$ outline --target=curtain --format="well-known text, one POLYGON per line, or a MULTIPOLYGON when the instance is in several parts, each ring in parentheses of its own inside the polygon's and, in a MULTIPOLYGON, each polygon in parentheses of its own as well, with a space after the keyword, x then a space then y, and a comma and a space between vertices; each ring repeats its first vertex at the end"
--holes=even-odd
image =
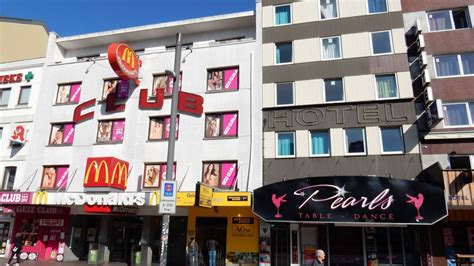
POLYGON ((451 56, 446 56, 435 58, 437 74, 437 76, 447 76, 460 75, 459 65, 458 64, 457 57, 458 56, 455 55, 451 56))
POLYGON ((470 53, 472 54, 462 54, 461 56, 461 60, 463 68, 464 74, 466 75, 470 74, 474 74, 474 53, 470 53))
POLYGON ((336 0, 320 0, 321 16, 322 19, 334 18, 337 17, 337 13, 336 0))
POLYGON ((340 58, 339 39, 335 38, 332 38, 328 39, 324 39, 323 42, 323 58, 325 59, 340 58), (329 41, 332 40, 332 42, 329 41))
POLYGON ((281 156, 285 156, 294 155, 294 149, 293 134, 279 134, 278 137, 278 155, 281 156))
POLYGON ((465 104, 453 104, 451 105, 447 105, 443 106, 446 122, 446 124, 450 126, 467 125, 469 124, 465 104))
POLYGON ((386 0, 369 0, 369 13, 387 12, 386 0))
POLYGON ((376 79, 378 95, 378 98, 385 98, 396 97, 397 93, 396 88, 395 76, 393 75, 387 75, 385 76, 377 76, 376 79))
POLYGON ((276 7, 276 25, 285 24, 291 23, 290 22, 290 6, 282 6, 280 7, 276 7))
POLYGON ((292 44, 290 43, 283 43, 281 44, 277 44, 276 49, 276 63, 284 63, 291 62, 292 60, 292 44))
POLYGON ((328 133, 326 132, 313 132, 311 133, 312 147, 312 154, 314 155, 327 154, 329 153, 328 146, 328 133))
POLYGON ((428 14, 429 22, 431 31, 438 31, 442 30, 451 29, 452 28, 450 16, 449 11, 444 11, 446 12, 439 12, 428 14))

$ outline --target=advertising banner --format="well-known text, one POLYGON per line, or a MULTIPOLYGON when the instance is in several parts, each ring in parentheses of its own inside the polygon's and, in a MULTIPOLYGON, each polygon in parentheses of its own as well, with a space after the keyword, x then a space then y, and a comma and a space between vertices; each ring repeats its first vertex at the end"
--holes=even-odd
POLYGON ((69 101, 72 102, 78 103, 80 100, 81 84, 72 84, 70 88, 70 97, 69 101))
POLYGON ((233 187, 235 183, 237 175, 237 163, 222 163, 222 169, 221 184, 221 188, 229 189, 233 187))
POLYGON ((0 192, 0 204, 31 204, 32 200, 32 194, 34 193, 28 192, 0 192))
POLYGON ((236 136, 237 134, 237 123, 238 125, 237 113, 232 113, 234 114, 224 114, 223 117, 223 135, 226 136, 236 136))
POLYGON ((227 90, 237 90, 239 86, 239 77, 238 73, 239 69, 237 68, 230 68, 232 69, 228 69, 224 70, 224 89, 227 90))

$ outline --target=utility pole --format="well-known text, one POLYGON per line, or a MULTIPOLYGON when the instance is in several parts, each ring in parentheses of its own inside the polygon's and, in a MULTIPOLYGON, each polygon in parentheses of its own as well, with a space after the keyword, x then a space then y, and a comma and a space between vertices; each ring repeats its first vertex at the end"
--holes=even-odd
MULTIPOLYGON (((174 71, 173 75, 174 80, 173 85, 171 106, 170 121, 170 129, 168 145, 167 163, 166 180, 172 180, 174 169, 174 161, 176 125, 177 115, 178 98, 178 94, 180 78, 181 56, 181 50, 182 46, 181 41, 181 33, 177 33, 176 41, 174 71)), ((160 262, 160 266, 166 266, 167 262, 168 240, 169 232, 170 214, 163 214, 162 219, 161 242, 160 262)))

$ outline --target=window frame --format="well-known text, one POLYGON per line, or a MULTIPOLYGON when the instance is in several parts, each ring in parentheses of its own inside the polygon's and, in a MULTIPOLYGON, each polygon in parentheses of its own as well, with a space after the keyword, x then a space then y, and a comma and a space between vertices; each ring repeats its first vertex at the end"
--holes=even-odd
POLYGON ((287 42, 282 42, 274 43, 274 64, 277 65, 282 65, 293 64, 294 62, 294 45, 293 41, 285 41, 287 42), (276 57, 277 52, 277 48, 278 44, 287 44, 290 43, 291 45, 291 60, 290 62, 278 63, 277 60, 277 55, 276 57))
MULTIPOLYGON (((58 181, 59 176, 57 172, 58 170, 58 168, 67 168, 68 175, 68 179, 66 181, 66 185, 67 187, 67 182, 69 182, 69 173, 70 165, 42 165, 43 169, 41 178, 40 189, 43 190, 54 190, 61 189, 57 186, 59 179, 58 181), (43 185, 44 181, 45 173, 46 168, 54 168, 55 170, 55 178, 54 183, 52 187, 44 187, 43 185)), ((63 184, 60 188, 65 190, 65 186, 63 184)))
POLYGON ((345 93, 345 82, 344 77, 340 77, 342 78, 330 78, 322 79, 323 85, 323 103, 341 103, 346 102, 345 93), (335 80, 337 79, 341 79, 342 87, 342 100, 338 101, 327 101, 326 96, 326 80, 335 80))
MULTIPOLYGON (((474 117, 471 116, 471 111, 469 107, 469 103, 471 102, 450 102, 444 103, 444 101, 442 105, 443 110, 442 110, 444 115, 444 112, 445 106, 450 105, 457 105, 461 104, 465 105, 467 113, 468 123, 470 124, 464 125, 454 125, 454 126, 446 124, 447 119, 443 119, 443 127, 446 128, 463 128, 474 127, 474 120, 473 122, 474 117)), ((445 115, 445 118, 447 118, 447 115, 445 115)))
POLYGON ((10 191, 14 190, 14 184, 18 168, 17 166, 5 166, 4 169, 2 184, 2 191, 10 191), (11 188, 10 189, 7 187, 11 176, 11 173, 7 171, 9 170, 13 170, 14 168, 15 173, 13 177, 13 184, 11 188), (9 173, 8 178, 7 177, 7 172, 9 173))
POLYGON ((281 132, 275 132, 275 140, 276 138, 275 145, 275 150, 276 158, 296 158, 296 136, 295 131, 285 131, 281 132), (292 134, 293 140, 293 150, 294 154, 292 155, 279 155, 279 150, 278 148, 279 144, 279 140, 278 136, 284 134, 292 134))
POLYGON ((367 8, 366 10, 368 15, 381 14, 387 13, 389 12, 389 8, 388 1, 386 0, 385 1, 386 6, 387 10, 382 12, 380 12, 370 13, 369 2, 371 0, 369 0, 365 1, 366 4, 366 8, 367 8))
MULTIPOLYGON (((147 190, 152 189, 161 188, 161 184, 164 179, 163 178, 163 172, 161 167, 163 166, 167 166, 167 162, 144 162, 144 166, 142 178, 142 190, 147 190), (145 186, 145 183, 147 175, 147 166, 160 166, 159 172, 158 175, 158 186, 145 186)), ((173 175, 171 175, 175 177, 174 181, 176 178, 177 167, 177 163, 175 160, 173 163, 173 175)))
POLYGON ((238 138, 239 136, 239 112, 237 111, 227 111, 225 112, 215 112, 205 113, 204 118, 204 140, 225 139, 231 139, 238 138), (224 127, 223 123, 224 115, 234 115, 232 114, 237 114, 236 135, 234 136, 230 135, 228 136, 224 136, 224 127), (219 116, 219 135, 217 136, 206 136, 207 127, 208 123, 208 116, 219 116))
POLYGON ((30 85, 28 86, 22 86, 20 87, 20 91, 18 99, 17 106, 28 106, 30 98, 32 86, 30 85), (23 103, 21 102, 22 96, 23 94, 25 89, 29 89, 30 90, 27 101, 25 102, 27 103, 23 103))
POLYGON ((293 12, 291 3, 287 3, 287 4, 274 5, 273 8, 273 16, 274 14, 273 26, 277 27, 282 26, 289 25, 293 24, 293 12), (277 7, 282 7, 285 6, 289 6, 290 12, 290 21, 289 23, 281 24, 277 24, 276 21, 276 11, 277 7))
POLYGON ((343 59, 342 48, 342 39, 340 35, 336 35, 334 36, 321 37, 320 40, 320 48, 321 46, 320 53, 321 61, 326 61, 339 60, 343 59), (340 57, 336 58, 327 58, 329 59, 324 58, 324 46, 323 41, 326 39, 334 39, 332 38, 337 38, 339 43, 339 51, 340 57))
POLYGON ((471 52, 467 53, 452 54, 438 55, 433 55, 433 62, 435 74, 436 79, 437 78, 442 78, 461 77, 467 77, 474 76, 474 72, 473 74, 465 74, 464 72, 464 68, 462 62, 461 55, 466 54, 474 54, 474 52, 471 52), (459 70, 460 75, 452 75, 444 76, 440 76, 439 77, 436 63, 436 59, 440 59, 438 58, 443 57, 453 56, 454 54, 456 57, 457 63, 459 70))
POLYGON ((11 96, 12 88, 10 87, 6 87, 4 88, 0 88, 0 108, 8 108, 11 96), (5 105, 1 105, 1 102, 3 98, 3 91, 9 91, 9 93, 7 101, 5 105))
POLYGON ((123 133, 123 139, 120 141, 112 141, 113 134, 114 128, 114 122, 123 121, 124 123, 124 130, 125 132, 126 119, 124 118, 118 118, 116 119, 110 119, 98 120, 98 126, 96 134, 96 143, 94 143, 98 145, 111 144, 122 144, 125 138, 125 133, 123 133), (111 128, 110 129, 110 134, 109 141, 99 141, 99 137, 100 123, 102 122, 111 122, 112 124, 111 128))
POLYGON ((405 143, 403 133, 403 128, 400 126, 388 126, 386 127, 379 127, 379 132, 380 150, 381 154, 389 155, 398 154, 404 154, 405 152, 405 143), (399 135, 400 133, 401 145, 401 151, 384 151, 383 133, 382 135, 383 128, 384 129, 398 129, 399 135))
POLYGON ((295 104, 295 96, 294 82, 277 82, 279 83, 274 83, 275 97, 275 106, 281 107, 286 106, 294 106, 295 104), (278 85, 281 84, 291 84, 292 96, 292 103, 290 104, 278 104, 278 85))
POLYGON ((466 6, 462 8, 446 9, 442 10, 438 10, 426 12, 426 19, 428 26, 428 32, 439 32, 448 31, 459 30, 468 29, 472 28, 472 23, 471 25, 469 10, 466 6), (438 30, 432 30, 430 24, 430 19, 429 15, 431 15, 435 13, 444 13, 442 12, 447 12, 449 13, 449 17, 451 24, 452 28, 448 29, 438 30), (466 19, 468 26, 465 28, 456 28, 453 14, 454 13, 452 12, 458 10, 463 10, 468 12, 466 18, 466 19))
POLYGON ((394 54, 394 48, 392 35, 392 31, 390 30, 384 30, 380 31, 370 32, 370 42, 371 52, 371 56, 375 56, 388 55, 394 54), (374 51, 373 34, 376 33, 381 33, 383 32, 387 32, 389 33, 389 37, 390 47, 391 51, 389 52, 383 53, 379 53, 375 54, 374 51))
POLYGON ((55 98, 54 105, 67 105, 78 104, 80 101, 80 96, 82 92, 82 82, 71 82, 67 83, 61 83, 57 84, 57 90, 55 98), (59 102, 59 98, 60 88, 63 86, 69 86, 69 94, 68 98, 66 102, 59 102), (81 88, 79 92, 79 96, 77 101, 71 101, 71 96, 70 92, 71 88, 74 85, 79 85, 80 89, 81 88))
POLYGON ((323 129, 321 130, 312 130, 308 131, 309 133, 309 157, 330 157, 331 155, 331 138, 330 129, 323 129), (315 132, 323 132, 327 133, 328 139, 328 153, 326 154, 314 154, 312 148, 312 133, 315 132))
POLYGON ((60 126, 64 128, 67 125, 72 125, 74 129, 73 138, 74 138, 76 132, 75 131, 75 123, 73 122, 62 122, 60 123, 51 123, 51 128, 49 137, 48 142, 48 146, 56 147, 57 146, 72 146, 73 144, 73 142, 69 143, 64 143, 64 139, 66 136, 65 132, 63 132, 63 136, 62 140, 60 144, 53 144, 51 143, 53 132, 54 126, 60 126))
POLYGON ((209 186, 225 191, 230 191, 236 186, 238 182, 239 166, 238 160, 221 160, 223 161, 217 160, 204 160, 206 161, 202 161, 201 176, 201 181, 204 185, 205 184, 204 179, 206 177, 204 177, 206 169, 205 168, 205 164, 219 164, 219 171, 217 183, 218 183, 217 186, 218 187, 209 185, 209 186), (221 181, 223 176, 222 169, 222 164, 234 164, 236 165, 235 174, 235 179, 233 183, 233 186, 229 188, 226 188, 221 185, 221 181))
POLYGON ((343 132, 344 152, 344 156, 366 156, 368 152, 367 149, 366 129, 365 127, 356 127, 352 128, 343 128, 343 132), (364 152, 350 153, 347 141, 347 130, 349 129, 362 129, 362 133, 364 145, 364 152))
POLYGON ((318 0, 318 8, 319 16, 319 20, 323 21, 336 19, 340 18, 339 5, 339 0, 334 0, 336 4, 336 11, 337 15, 336 17, 328 18, 322 18, 321 9, 321 0, 318 0))
POLYGON ((374 74, 374 80, 375 90, 376 100, 381 100, 394 99, 398 99, 400 98, 399 94, 400 94, 399 90, 398 81, 398 77, 397 73, 386 73, 384 74, 374 74), (379 97, 378 90, 377 80, 377 76, 390 76, 388 75, 392 75, 394 76, 396 91, 396 96, 392 97, 379 97))
POLYGON ((99 102, 106 102, 107 98, 109 94, 104 98, 104 94, 106 87, 107 82, 111 82, 114 81, 118 82, 116 84, 113 92, 115 96, 116 100, 120 101, 124 101, 128 98, 130 97, 130 90, 131 92, 130 84, 130 80, 126 80, 118 78, 104 78, 103 81, 101 93, 99 102), (128 83, 128 87, 127 96, 125 97, 119 97, 118 93, 119 93, 118 89, 120 81, 121 83, 122 81, 128 83))
MULTIPOLYGON (((151 116, 149 117, 148 132, 147 141, 150 142, 155 142, 168 141, 169 139, 169 135, 168 138, 165 138, 165 133, 167 128, 166 119, 170 119, 172 117, 168 116, 151 116), (152 119, 156 119, 164 121, 163 122, 162 134, 162 138, 158 139, 152 139, 150 138, 151 132, 151 127, 152 119)), ((176 138, 174 139, 178 140, 179 136, 179 113, 177 116, 176 122, 178 126, 178 128, 176 131, 176 138)), ((171 124, 171 119, 170 122, 171 124)))
MULTIPOLYGON (((236 65, 237 66, 232 66, 213 68, 208 68, 206 71, 206 76, 205 93, 217 93, 232 92, 239 91, 240 89, 240 66, 236 65), (231 70, 233 69, 237 69, 237 88, 235 89, 225 89, 225 79, 226 79, 225 75, 225 71, 227 70, 231 70), (221 89, 217 90, 209 90, 209 75, 213 73, 214 72, 222 72, 222 84, 221 89)), ((166 95, 168 96, 166 97, 170 96, 172 95, 166 95)), ((180 86, 180 90, 181 92, 181 88, 180 86)))

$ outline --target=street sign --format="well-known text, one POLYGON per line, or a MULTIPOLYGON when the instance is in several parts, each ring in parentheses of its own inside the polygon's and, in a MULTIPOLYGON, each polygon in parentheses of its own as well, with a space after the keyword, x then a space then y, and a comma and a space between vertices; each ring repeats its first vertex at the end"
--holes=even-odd
POLYGON ((161 214, 175 214, 176 212, 176 181, 170 180, 162 180, 160 197, 159 212, 161 214))

